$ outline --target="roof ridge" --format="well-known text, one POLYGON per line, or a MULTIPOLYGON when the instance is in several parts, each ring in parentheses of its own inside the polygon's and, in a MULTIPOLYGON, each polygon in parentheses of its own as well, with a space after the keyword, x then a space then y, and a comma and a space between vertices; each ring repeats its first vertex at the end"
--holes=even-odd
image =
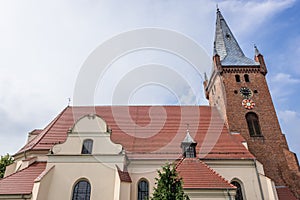
POLYGON ((212 173, 218 176, 218 177, 231 186, 236 188, 237 187, 233 185, 218 173, 210 167, 204 162, 199 159, 198 159, 200 163, 201 163, 206 167, 212 172, 214 172, 212 173))
POLYGON ((17 153, 22 153, 24 151, 32 149, 43 139, 48 132, 60 118, 63 114, 70 106, 67 106, 67 107, 63 109, 64 110, 60 112, 46 127, 37 137, 40 137, 36 139, 38 140, 36 142, 34 138, 32 141, 29 141, 34 144, 32 145, 31 146, 24 149, 23 148, 27 146, 28 143, 21 149, 22 150, 17 153))
POLYGON ((180 164, 184 161, 185 158, 182 154, 178 159, 180 160, 176 163, 175 168, 176 170, 180 164))
POLYGON ((27 169, 33 165, 33 164, 40 163, 48 163, 45 161, 36 161, 30 164, 26 167, 9 175, 1 179, 0 180, 1 181, 8 178, 9 177, 13 176, 14 175, 27 169))
POLYGON ((41 179, 49 173, 55 166, 54 164, 52 167, 51 165, 51 167, 47 169, 45 168, 38 177, 34 179, 34 182, 38 182, 42 180, 41 179))

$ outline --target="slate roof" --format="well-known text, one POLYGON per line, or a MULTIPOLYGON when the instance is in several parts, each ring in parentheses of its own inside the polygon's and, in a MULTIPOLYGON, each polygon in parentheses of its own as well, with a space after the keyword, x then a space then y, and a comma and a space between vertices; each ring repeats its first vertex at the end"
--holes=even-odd
POLYGON ((187 131, 186 134, 186 136, 182 142, 183 143, 196 143, 190 135, 189 131, 187 131))
POLYGON ((129 158, 154 159, 158 158, 167 159, 177 159, 182 153, 180 146, 186 135, 186 124, 189 124, 189 131, 194 141, 198 143, 196 150, 199 154, 201 158, 212 159, 253 159, 254 157, 241 143, 234 139, 234 137, 228 133, 228 130, 214 108, 207 106, 113 106, 98 106, 94 107, 67 107, 35 138, 23 147, 17 154, 30 150, 48 150, 55 144, 64 142, 66 140, 68 131, 72 128, 76 120, 87 114, 95 113, 104 119, 109 127, 112 131, 111 138, 114 143, 122 144, 129 158))
POLYGON ((0 194, 8 194, 6 195, 13 194, 31 194, 32 188, 33 188, 34 180, 44 171, 46 166, 46 162, 36 162, 25 168, 2 179, 0 179, 0 194))
POLYGON ((177 166, 176 170, 178 171, 179 175, 183 180, 183 188, 186 189, 235 189, 236 187, 231 184, 213 170, 203 162, 196 158, 184 158, 177 166))
POLYGON ((222 66, 259 66, 259 63, 255 62, 255 61, 246 57, 243 52, 234 36, 226 22, 219 9, 217 11, 216 27, 215 34, 214 51, 214 55, 217 54, 221 57, 220 58, 222 66))

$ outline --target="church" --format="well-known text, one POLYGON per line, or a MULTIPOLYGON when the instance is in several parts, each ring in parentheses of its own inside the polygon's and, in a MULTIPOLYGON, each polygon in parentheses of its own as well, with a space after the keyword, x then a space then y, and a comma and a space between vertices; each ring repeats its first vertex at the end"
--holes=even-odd
POLYGON ((255 46, 253 59, 247 59, 218 8, 216 15, 215 40, 213 46, 213 68, 210 77, 205 76, 204 84, 205 94, 210 106, 68 106, 43 129, 36 129, 29 133, 27 142, 14 156, 14 163, 7 167, 4 178, 0 179, 0 199, 53 200, 81 199, 86 200, 106 199, 110 200, 142 200, 151 198, 158 170, 167 163, 176 163, 176 169, 183 182, 184 191, 191 200, 295 200, 300 198, 300 175, 297 157, 289 148, 284 135, 281 130, 266 80, 267 68, 263 56, 255 46))

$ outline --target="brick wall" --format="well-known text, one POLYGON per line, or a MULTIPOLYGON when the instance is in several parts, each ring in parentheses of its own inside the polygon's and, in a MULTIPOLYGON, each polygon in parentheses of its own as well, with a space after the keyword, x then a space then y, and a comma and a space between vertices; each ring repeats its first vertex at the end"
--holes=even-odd
POLYGON ((285 185, 290 187, 295 192, 299 199, 300 193, 300 184, 299 167, 297 160, 292 152, 290 152, 284 136, 282 133, 266 80, 264 74, 259 71, 259 68, 247 68, 241 67, 227 68, 223 67, 222 72, 218 73, 215 78, 210 80, 209 97, 209 101, 210 105, 217 106, 225 120, 230 131, 233 132, 239 132, 247 141, 250 152, 255 155, 258 160, 264 165, 264 169, 267 176, 274 180, 276 185, 281 186, 285 185), (245 117, 247 112, 253 112, 257 114, 259 118, 259 121, 263 137, 251 137, 248 130, 248 126, 245 117), (245 109, 242 105, 242 101, 244 98, 239 91, 241 87, 246 87, 251 89, 253 93, 251 99, 255 102, 255 106, 252 110, 245 109), (249 75, 250 82, 246 82, 244 79, 244 73, 249 75), (235 75, 240 75, 240 82, 236 82, 235 75))

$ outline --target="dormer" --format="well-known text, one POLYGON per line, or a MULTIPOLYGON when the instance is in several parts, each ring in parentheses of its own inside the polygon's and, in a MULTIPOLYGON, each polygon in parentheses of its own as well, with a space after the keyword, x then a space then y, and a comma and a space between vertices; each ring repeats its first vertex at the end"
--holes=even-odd
POLYGON ((186 137, 184 139, 181 143, 182 152, 184 157, 189 158, 195 158, 196 156, 196 146, 197 144, 190 135, 188 128, 186 132, 186 137))

